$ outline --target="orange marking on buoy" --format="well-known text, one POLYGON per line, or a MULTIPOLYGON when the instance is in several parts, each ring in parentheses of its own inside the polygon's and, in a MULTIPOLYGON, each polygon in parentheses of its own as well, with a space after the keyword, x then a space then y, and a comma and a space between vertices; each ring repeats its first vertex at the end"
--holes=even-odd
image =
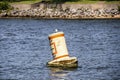
POLYGON ((53 44, 53 48, 54 50, 53 55, 58 53, 57 52, 57 51, 55 43, 54 42, 50 44, 52 46, 53 44))
POLYGON ((63 35, 65 34, 56 34, 58 35, 50 36, 49 38, 50 40, 54 38, 61 37, 65 36, 63 35))

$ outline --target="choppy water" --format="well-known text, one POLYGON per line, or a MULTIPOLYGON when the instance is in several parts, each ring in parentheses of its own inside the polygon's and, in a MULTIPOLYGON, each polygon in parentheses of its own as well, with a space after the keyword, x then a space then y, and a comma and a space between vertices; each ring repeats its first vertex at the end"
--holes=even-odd
POLYGON ((21 80, 120 80, 120 20, 45 20, 23 19, 0 19, 0 80, 14 79, 21 80), (70 69, 50 68, 46 66, 46 63, 52 59, 51 51, 49 46, 48 35, 52 33, 56 27, 60 31, 64 31, 70 56, 75 56, 78 58, 79 64, 78 68, 74 69, 70 69))

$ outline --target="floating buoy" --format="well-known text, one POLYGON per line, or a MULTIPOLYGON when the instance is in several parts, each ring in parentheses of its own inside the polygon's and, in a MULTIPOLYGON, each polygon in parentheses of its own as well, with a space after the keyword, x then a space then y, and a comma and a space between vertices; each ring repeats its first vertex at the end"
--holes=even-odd
POLYGON ((48 36, 50 44, 52 52, 53 58, 53 60, 47 63, 48 66, 59 67, 77 67, 78 64, 76 63, 78 62, 76 57, 70 57, 68 52, 65 40, 64 33, 65 32, 58 32, 57 28, 55 31, 55 33, 49 35, 49 38, 48 36))

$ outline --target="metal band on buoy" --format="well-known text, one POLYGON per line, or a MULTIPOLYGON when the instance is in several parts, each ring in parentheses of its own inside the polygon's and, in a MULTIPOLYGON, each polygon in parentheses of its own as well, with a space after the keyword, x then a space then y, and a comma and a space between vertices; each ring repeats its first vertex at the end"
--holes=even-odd
POLYGON ((57 57, 54 59, 54 60, 66 57, 69 57, 69 55, 65 55, 57 57))
POLYGON ((49 40, 50 40, 54 38, 60 37, 64 37, 64 34, 59 34, 51 36, 50 35, 49 40))

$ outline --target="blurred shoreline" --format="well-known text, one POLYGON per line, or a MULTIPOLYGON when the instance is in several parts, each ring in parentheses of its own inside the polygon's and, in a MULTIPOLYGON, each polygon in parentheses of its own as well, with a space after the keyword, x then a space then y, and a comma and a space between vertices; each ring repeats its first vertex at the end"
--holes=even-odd
POLYGON ((109 4, 106 4, 102 2, 98 2, 100 3, 90 4, 53 4, 43 3, 27 4, 12 4, 10 5, 14 8, 11 10, 2 10, 0 14, 0 18, 30 18, 47 19, 120 19, 120 6, 119 2, 117 3, 111 4, 113 3, 109 4))

